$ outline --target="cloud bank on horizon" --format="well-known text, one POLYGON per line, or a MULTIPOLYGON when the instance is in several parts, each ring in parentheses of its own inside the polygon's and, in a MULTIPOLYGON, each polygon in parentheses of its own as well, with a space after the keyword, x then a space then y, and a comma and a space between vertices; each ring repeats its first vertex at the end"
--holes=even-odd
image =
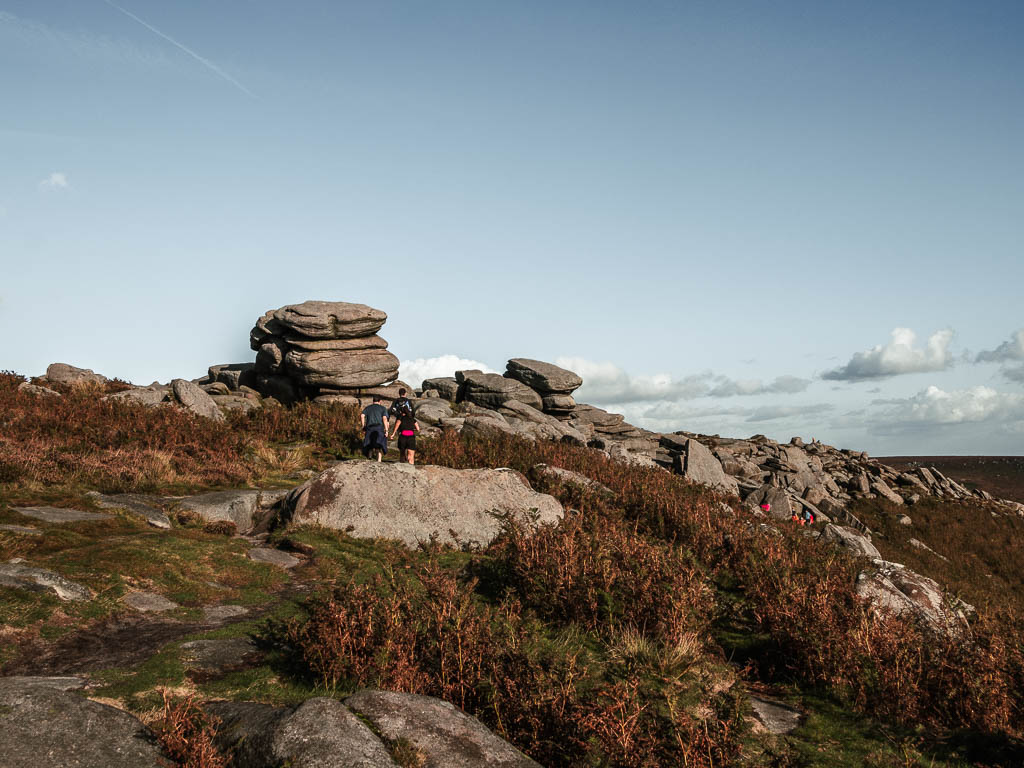
POLYGON ((943 371, 952 365, 953 359, 950 347, 954 335, 951 329, 940 330, 930 336, 923 348, 915 347, 916 335, 913 330, 906 328, 895 328, 891 333, 891 340, 886 344, 873 347, 867 351, 855 353, 846 365, 824 372, 822 379, 851 382, 887 378, 907 374, 943 371))
MULTIPOLYGON (((574 398, 625 415, 633 424, 656 431, 690 430, 744 437, 759 428, 770 430, 781 440, 786 433, 813 435, 824 427, 839 434, 859 434, 884 438, 896 446, 904 439, 953 441, 960 433, 973 435, 972 439, 998 438, 1005 451, 1024 449, 1024 394, 1001 391, 986 385, 944 387, 932 382, 901 397, 875 398, 851 409, 847 403, 823 401, 820 394, 807 400, 806 395, 815 384, 812 378, 783 373, 770 379, 735 378, 707 370, 678 377, 667 373, 635 374, 610 361, 594 361, 580 356, 560 356, 552 362, 579 374, 584 381, 574 398)), ((1009 340, 973 356, 953 352, 954 333, 950 328, 933 333, 922 346, 911 329, 895 328, 888 343, 853 355, 848 363, 819 377, 825 380, 853 382, 903 377, 951 375, 954 359, 982 363, 1010 363, 1024 360, 1024 330, 1013 333, 1009 340)), ((483 362, 452 355, 403 361, 401 378, 416 387, 425 378, 454 375, 454 371, 473 368, 500 373, 483 362)), ((1024 366, 999 371, 1009 381, 1024 383, 1024 366)), ((873 387, 867 394, 882 394, 882 387, 873 387)), ((958 366, 968 373, 974 366, 958 366)))

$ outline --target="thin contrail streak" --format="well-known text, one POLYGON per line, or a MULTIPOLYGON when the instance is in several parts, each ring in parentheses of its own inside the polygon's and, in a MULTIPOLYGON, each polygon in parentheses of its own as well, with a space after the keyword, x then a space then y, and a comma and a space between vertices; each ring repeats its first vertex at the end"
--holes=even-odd
POLYGON ((123 14, 134 20, 152 32, 170 43, 195 59, 249 96, 255 98, 254 94, 238 81, 215 64, 176 40, 167 35, 132 13, 108 0, 103 1, 123 14))

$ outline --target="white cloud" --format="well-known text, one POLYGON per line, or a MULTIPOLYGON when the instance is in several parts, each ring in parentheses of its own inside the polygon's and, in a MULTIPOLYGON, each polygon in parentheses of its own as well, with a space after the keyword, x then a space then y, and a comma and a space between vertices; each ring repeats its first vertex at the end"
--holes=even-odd
POLYGON ((986 350, 979 353, 976 358, 976 362, 993 362, 1024 361, 1024 328, 1013 333, 1009 340, 1002 343, 996 348, 992 350, 986 350))
POLYGON ((1001 426, 1011 426, 1024 421, 1024 395, 1000 392, 984 385, 946 392, 935 386, 930 386, 910 398, 879 401, 879 405, 887 406, 872 416, 872 421, 884 428, 895 428, 925 425, 947 425, 989 422, 999 422, 1001 426))
POLYGON ((66 174, 62 172, 53 172, 46 178, 39 182, 40 189, 65 189, 70 187, 66 174))
POLYGON ((591 361, 583 358, 561 357, 555 361, 557 365, 576 372, 583 380, 583 384, 575 395, 581 401, 604 404, 615 404, 689 400, 701 397, 720 398, 768 394, 790 394, 805 391, 811 381, 793 376, 781 376, 766 384, 759 379, 735 380, 706 371, 681 378, 673 378, 670 374, 632 375, 613 363, 591 361))
POLYGON ((473 360, 461 358, 453 354, 448 354, 431 358, 418 358, 413 360, 401 361, 399 371, 399 378, 414 387, 419 387, 423 380, 430 378, 448 377, 453 376, 457 370, 466 370, 477 369, 487 373, 496 372, 484 363, 473 360))
POLYGON ((715 397, 727 397, 743 395, 776 394, 793 394, 805 391, 810 384, 810 380, 788 375, 778 377, 771 382, 763 383, 759 380, 732 380, 725 377, 719 377, 715 380, 720 382, 708 392, 708 396, 715 397))
POLYGON ((941 371, 951 367, 953 360, 950 347, 954 332, 949 329, 940 330, 930 336, 924 348, 915 348, 916 333, 906 328, 896 328, 891 333, 891 339, 888 344, 876 346, 869 350, 856 353, 844 366, 825 372, 821 377, 828 380, 853 381, 877 379, 912 373, 941 371))
POLYGON ((697 374, 674 380, 669 374, 660 374, 632 376, 611 362, 594 362, 582 358, 558 357, 554 363, 578 374, 583 380, 583 385, 574 395, 578 400, 595 403, 613 404, 688 399, 699 397, 708 391, 712 373, 697 374))

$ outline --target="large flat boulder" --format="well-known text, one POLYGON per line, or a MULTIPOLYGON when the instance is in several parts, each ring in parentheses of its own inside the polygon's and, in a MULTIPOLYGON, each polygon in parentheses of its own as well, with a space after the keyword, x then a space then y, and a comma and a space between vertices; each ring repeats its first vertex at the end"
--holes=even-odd
POLYGON ((458 398, 485 408, 497 409, 510 400, 518 400, 538 410, 542 409, 542 398, 536 391, 521 382, 498 374, 484 373, 478 370, 456 371, 456 378, 459 384, 458 398))
POLYGON ((824 540, 829 541, 847 550, 856 556, 865 557, 871 559, 880 559, 881 555, 878 550, 867 536, 851 528, 832 524, 827 524, 821 533, 824 540))
POLYGON ((139 720, 121 710, 92 701, 66 688, 78 687, 72 678, 0 678, 0 764, 7 768, 41 768, 45 766, 85 768, 156 768, 167 765, 155 740, 139 720))
POLYGON ((110 519, 113 515, 66 508, 60 508, 44 506, 34 506, 30 507, 11 507, 14 511, 24 516, 50 523, 59 524, 74 522, 110 519))
POLYGON ((510 516, 528 525, 557 522, 563 515, 563 508, 553 497, 535 492, 520 474, 511 470, 459 470, 429 465, 415 467, 405 464, 352 461, 337 464, 291 492, 285 501, 285 513, 294 524, 315 524, 342 531, 358 538, 396 539, 412 547, 435 536, 443 543, 486 546, 500 533, 503 516, 510 516))
POLYGON ((524 358, 515 358, 508 360, 505 376, 520 381, 535 390, 546 395, 569 395, 583 384, 583 380, 573 372, 550 363, 524 358))
POLYGON ((285 356, 285 366, 290 376, 296 381, 306 386, 327 387, 348 389, 380 386, 398 378, 399 359, 385 349, 366 349, 346 351, 335 351, 331 350, 311 351, 291 348, 285 356))
POLYGON ((233 522, 240 533, 251 531, 256 525, 261 503, 272 503, 270 495, 264 501, 263 492, 256 490, 238 490, 236 491, 216 491, 185 498, 179 502, 179 506, 208 522, 228 521, 233 522))
POLYGON ((383 737, 392 741, 404 740, 412 745, 423 758, 422 768, 541 768, 537 763, 494 734, 477 720, 451 704, 435 698, 413 694, 387 691, 362 690, 344 700, 347 707, 369 720, 383 737))
POLYGON ((265 313, 257 322, 250 339, 260 341, 269 335, 283 335, 291 333, 311 339, 337 339, 366 337, 377 333, 385 323, 387 317, 386 313, 363 304, 320 301, 307 301, 300 304, 290 305, 265 313))
POLYGON ((429 390, 433 390, 438 392, 440 397, 446 400, 455 402, 459 388, 459 383, 455 377, 439 377, 437 378, 425 379, 422 383, 422 390, 425 392, 429 390))
POLYGON ((907 616, 919 619, 934 631, 954 635, 967 631, 969 615, 974 613, 974 607, 961 601, 950 602, 944 599, 943 591, 938 583, 899 564, 884 562, 876 562, 877 568, 872 571, 861 572, 857 577, 856 592, 859 596, 870 601, 875 608, 899 616, 907 616))

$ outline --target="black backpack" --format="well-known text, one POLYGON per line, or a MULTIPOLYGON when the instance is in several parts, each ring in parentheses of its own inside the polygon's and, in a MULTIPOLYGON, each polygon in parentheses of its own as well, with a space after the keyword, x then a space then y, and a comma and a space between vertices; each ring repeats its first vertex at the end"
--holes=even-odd
POLYGON ((404 417, 412 417, 414 413, 413 407, 410 401, 406 397, 401 397, 394 402, 390 410, 390 413, 400 419, 404 417))

